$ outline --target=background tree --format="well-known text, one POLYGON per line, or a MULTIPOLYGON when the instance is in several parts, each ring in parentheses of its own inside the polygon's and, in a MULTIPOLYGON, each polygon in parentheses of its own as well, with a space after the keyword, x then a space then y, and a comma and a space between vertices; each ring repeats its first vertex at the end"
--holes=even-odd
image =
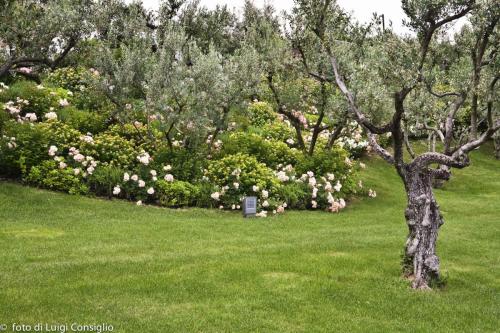
POLYGON ((97 7, 95 2, 87 0, 72 1, 66 0, 47 1, 29 0, 21 1, 0 1, 0 79, 11 73, 17 73, 38 80, 36 74, 39 69, 46 68, 53 69, 59 66, 65 58, 81 39, 86 37, 92 32, 92 16, 97 7))

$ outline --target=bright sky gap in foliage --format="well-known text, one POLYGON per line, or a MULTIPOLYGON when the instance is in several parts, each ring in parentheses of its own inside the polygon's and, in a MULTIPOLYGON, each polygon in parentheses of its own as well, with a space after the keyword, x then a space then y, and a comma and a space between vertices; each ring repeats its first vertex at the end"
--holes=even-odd
MULTIPOLYGON (((408 33, 411 31, 401 23, 406 16, 401 8, 401 0, 337 0, 337 3, 343 8, 349 11, 361 22, 366 23, 372 19, 373 13, 384 14, 387 26, 391 20, 394 29, 397 33, 402 34, 408 33)), ((226 5, 237 10, 241 9, 245 0, 200 0, 200 5, 210 8, 214 8, 218 5, 226 5)), ((293 0, 253 0, 256 5, 261 6, 265 3, 271 3, 278 12, 285 11, 290 11, 293 6, 293 0)), ((147 7, 153 9, 157 8, 161 0, 143 0, 143 4, 147 7)), ((455 24, 455 32, 463 23, 463 19, 455 24)))

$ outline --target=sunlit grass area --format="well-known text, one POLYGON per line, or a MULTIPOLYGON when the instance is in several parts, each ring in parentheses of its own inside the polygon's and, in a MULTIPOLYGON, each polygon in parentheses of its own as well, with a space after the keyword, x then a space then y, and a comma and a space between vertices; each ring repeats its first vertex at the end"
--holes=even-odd
POLYGON ((404 219, 405 196, 402 185, 394 170, 376 158, 368 160, 363 182, 377 191, 377 197, 357 201, 339 214, 316 212, 292 212, 265 219, 244 219, 237 213, 196 209, 180 210, 136 206, 130 203, 73 196, 30 188, 7 182, 0 182, 0 323, 107 323, 113 325, 115 332, 384 332, 492 332, 498 330, 500 311, 500 162, 493 159, 490 146, 472 154, 472 167, 454 172, 454 178, 437 195, 445 220, 437 247, 447 284, 444 289, 427 292, 414 292, 400 276, 399 260, 406 234, 404 219))

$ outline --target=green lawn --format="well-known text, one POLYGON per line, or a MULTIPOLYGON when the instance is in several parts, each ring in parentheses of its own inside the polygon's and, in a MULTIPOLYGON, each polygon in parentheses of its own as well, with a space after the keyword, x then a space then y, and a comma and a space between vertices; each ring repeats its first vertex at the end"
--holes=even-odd
POLYGON ((139 207, 125 201, 110 201, 72 196, 34 189, 0 181, 0 323, 109 323, 115 327, 114 332, 475 332, 499 332, 500 321, 500 163, 492 158, 491 146, 474 153, 472 167, 454 172, 454 179, 437 194, 446 222, 441 231, 438 249, 448 284, 445 289, 431 292, 414 292, 400 276, 400 256, 406 233, 403 215, 405 199, 401 184, 394 171, 379 160, 369 161, 364 182, 378 191, 377 199, 363 199, 337 215, 318 212, 290 212, 278 217, 245 220, 237 213, 193 209, 187 210, 171 210, 152 207, 139 207))

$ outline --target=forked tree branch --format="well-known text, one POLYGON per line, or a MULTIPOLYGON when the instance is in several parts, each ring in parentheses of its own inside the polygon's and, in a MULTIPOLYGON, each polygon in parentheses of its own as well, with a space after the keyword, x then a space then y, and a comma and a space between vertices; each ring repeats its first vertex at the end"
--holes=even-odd
POLYGON ((441 153, 433 152, 428 152, 422 154, 415 158, 413 162, 409 166, 414 169, 424 169, 433 164, 446 165, 444 166, 459 168, 463 168, 468 166, 470 162, 468 156, 465 154, 454 156, 449 156, 441 153))
POLYGON ((339 72, 338 63, 335 57, 330 54, 330 61, 334 72, 335 80, 336 84, 342 93, 345 97, 351 109, 354 114, 356 120, 364 127, 368 129, 371 133, 376 134, 383 134, 391 131, 392 126, 391 122, 381 127, 376 126, 370 122, 367 118, 358 108, 355 101, 354 97, 347 87, 339 72))

